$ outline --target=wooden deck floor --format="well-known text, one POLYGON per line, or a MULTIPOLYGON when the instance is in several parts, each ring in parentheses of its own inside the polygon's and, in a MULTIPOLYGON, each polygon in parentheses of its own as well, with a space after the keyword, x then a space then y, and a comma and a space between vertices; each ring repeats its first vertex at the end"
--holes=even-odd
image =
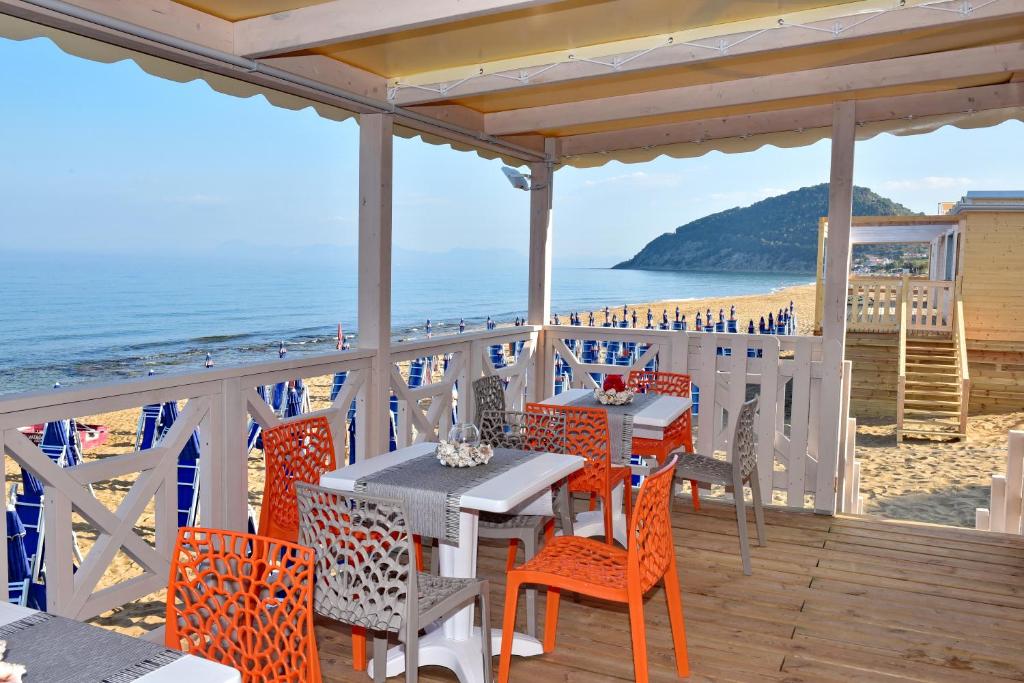
MULTIPOLYGON (((711 504, 697 514, 680 502, 673 519, 679 561, 693 681, 934 681, 951 682, 1024 680, 1024 540, 963 530, 857 518, 828 518, 805 513, 776 511, 768 512, 768 546, 753 549, 754 576, 745 578, 741 573, 732 508, 711 504)), ((633 680, 627 613, 620 607, 583 600, 563 599, 556 651, 536 658, 513 658, 512 681, 552 681, 592 682, 633 680)), ((657 590, 646 603, 651 681, 675 681, 665 597, 657 590)), ((324 621, 318 627, 325 682, 368 681, 367 675, 352 672, 347 629, 324 621)), ((480 572, 492 580, 495 626, 501 621, 504 593, 502 550, 496 546, 481 547, 480 572)), ((422 681, 454 681, 455 677, 444 669, 422 668, 422 681)))

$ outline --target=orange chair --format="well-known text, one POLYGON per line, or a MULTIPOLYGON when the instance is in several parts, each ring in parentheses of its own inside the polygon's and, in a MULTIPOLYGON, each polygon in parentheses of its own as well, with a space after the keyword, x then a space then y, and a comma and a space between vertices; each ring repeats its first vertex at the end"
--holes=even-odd
MULTIPOLYGON (((336 469, 334 446, 329 424, 325 417, 312 417, 304 419, 286 422, 264 430, 263 440, 266 463, 266 474, 262 506, 258 531, 259 535, 293 542, 297 541, 299 528, 297 497, 295 487, 296 481, 318 485, 321 475, 336 469)), ((353 627, 353 665, 356 670, 366 670, 366 632, 359 627, 353 627)), ((424 564, 420 539, 416 538, 415 543, 417 566, 421 572, 424 564)))
POLYGON ((624 488, 624 500, 627 523, 631 513, 631 472, 630 467, 611 465, 611 444, 607 412, 600 408, 564 406, 531 403, 526 405, 526 413, 553 415, 563 415, 565 419, 565 440, 567 453, 586 457, 585 467, 569 476, 569 494, 584 493, 601 499, 604 516, 605 538, 610 545, 613 541, 612 510, 612 490, 621 483, 624 488))
MULTIPOLYGON (((692 429, 692 410, 687 410, 666 429, 662 440, 633 437, 633 453, 637 455, 653 456, 663 463, 673 451, 683 448, 689 453, 694 453, 692 429)), ((638 393, 650 393, 687 398, 691 397, 691 378, 688 374, 654 371, 631 371, 628 378, 627 387, 638 393)), ((700 510, 698 481, 691 481, 692 502, 695 510, 700 510)))
POLYGON ((313 619, 314 551, 304 546, 250 534, 183 526, 179 532, 168 585, 165 642, 166 646, 231 666, 240 672, 244 683, 270 681, 302 683, 320 681, 321 675, 313 619))
POLYGON ((632 638, 635 680, 639 683, 648 682, 645 623, 643 608, 644 595, 660 581, 664 582, 678 675, 683 678, 689 675, 685 630, 669 508, 674 470, 679 456, 674 456, 663 468, 646 479, 640 489, 631 523, 628 550, 583 538, 567 536, 556 537, 532 559, 508 573, 498 683, 507 683, 510 675, 512 638, 514 633, 519 589, 522 584, 540 584, 548 587, 544 645, 544 652, 554 650, 561 591, 566 590, 628 605, 632 638))

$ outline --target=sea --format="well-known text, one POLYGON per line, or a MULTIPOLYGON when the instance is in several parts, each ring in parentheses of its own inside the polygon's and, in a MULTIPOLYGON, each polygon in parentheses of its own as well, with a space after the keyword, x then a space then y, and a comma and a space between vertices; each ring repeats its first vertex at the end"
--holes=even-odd
MULTIPOLYGON (((322 260, 286 260, 165 257, 56 255, 38 254, 0 255, 0 395, 41 390, 58 384, 69 386, 203 368, 207 353, 217 366, 273 360, 283 342, 289 357, 333 351, 339 322, 351 344, 356 341, 356 269, 322 260)), ((501 325, 525 315, 527 302, 527 259, 464 257, 455 259, 405 258, 393 271, 393 336, 395 340, 423 339, 428 318, 434 336, 456 333, 461 318, 469 331, 483 329, 488 316, 501 325)), ((588 311, 628 303, 760 293, 811 281, 813 276, 708 272, 670 272, 554 267, 552 281, 552 302, 554 311, 588 311)))

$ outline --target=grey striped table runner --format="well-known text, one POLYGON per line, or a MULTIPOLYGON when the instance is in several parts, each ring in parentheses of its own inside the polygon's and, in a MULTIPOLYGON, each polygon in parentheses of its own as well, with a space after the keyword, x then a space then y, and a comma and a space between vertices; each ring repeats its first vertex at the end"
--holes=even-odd
POLYGON ((178 651, 168 649, 155 643, 115 633, 98 627, 46 613, 40 612, 0 627, 0 640, 7 640, 6 660, 26 666, 25 683, 130 683, 173 662, 184 655, 178 651))

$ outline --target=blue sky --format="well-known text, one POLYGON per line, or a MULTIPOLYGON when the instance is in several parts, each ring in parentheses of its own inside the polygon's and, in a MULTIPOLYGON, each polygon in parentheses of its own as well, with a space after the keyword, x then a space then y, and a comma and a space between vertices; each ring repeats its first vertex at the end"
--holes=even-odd
MULTIPOLYGON (((172 251, 203 252, 241 243, 255 248, 318 245, 353 246, 356 238, 357 126, 321 119, 311 110, 295 112, 270 106, 262 97, 242 99, 215 93, 203 82, 180 84, 149 76, 131 62, 101 64, 67 56, 46 40, 15 42, 0 39, 0 189, 0 228, 5 246, 12 250, 53 248, 143 254, 172 251)), ((768 147, 749 154, 725 155, 715 152, 696 159, 659 159, 646 164, 625 165, 614 162, 595 170, 561 169, 556 175, 555 253, 558 264, 605 266, 630 256, 653 237, 704 215, 828 179, 829 144, 823 141, 809 147, 785 150, 768 147)), ((436 252, 458 247, 526 251, 529 195, 511 189, 499 170, 501 163, 413 140, 395 139, 394 235, 396 247, 436 252)), ((1014 121, 989 129, 966 131, 947 127, 933 134, 901 138, 885 135, 858 144, 855 181, 918 211, 934 211, 938 201, 957 199, 969 189, 1024 189, 1024 124, 1014 121)))

